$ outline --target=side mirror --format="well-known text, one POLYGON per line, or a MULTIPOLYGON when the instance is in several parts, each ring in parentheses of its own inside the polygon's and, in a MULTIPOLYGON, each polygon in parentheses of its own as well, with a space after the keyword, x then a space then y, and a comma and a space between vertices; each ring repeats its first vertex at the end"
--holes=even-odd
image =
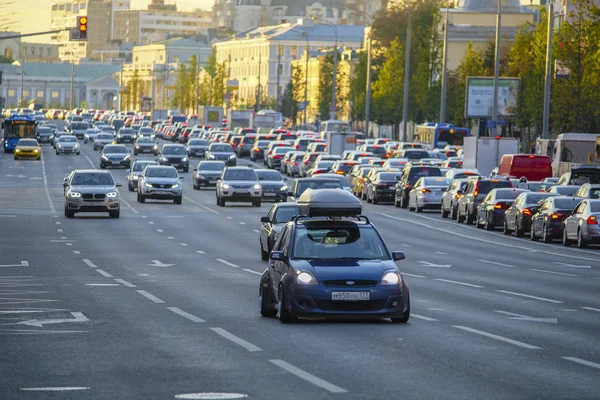
POLYGON ((396 251, 392 252, 392 257, 394 261, 397 261, 404 260, 406 257, 404 253, 405 252, 399 251, 396 251))
POLYGON ((259 177, 258 179, 259 181, 263 181, 264 179, 264 177, 259 177))
POLYGON ((122 184, 120 183, 118 183, 114 186, 118 187, 122 187, 122 184))
POLYGON ((270 255, 270 259, 272 260, 279 261, 284 261, 285 258, 283 252, 279 251, 272 251, 270 255))
POLYGON ((260 221, 262 222, 260 223, 270 223, 271 221, 269 217, 267 216, 263 216, 260 221))
POLYGON ((463 191, 462 190, 458 190, 456 193, 459 195, 462 195, 463 193, 463 191))
POLYGON ((195 171, 198 171, 198 169, 196 168, 192 169, 195 171))
POLYGON ((63 184, 63 187, 68 187, 69 186, 68 182, 65 181, 63 184))

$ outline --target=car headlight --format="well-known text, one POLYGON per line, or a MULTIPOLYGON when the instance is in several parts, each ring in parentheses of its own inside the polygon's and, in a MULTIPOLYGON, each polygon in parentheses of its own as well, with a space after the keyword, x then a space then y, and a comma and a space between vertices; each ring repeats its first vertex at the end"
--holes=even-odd
POLYGON ((158 150, 158 146, 156 145, 152 148, 156 150, 157 148, 158 150))
POLYGON ((132 178, 132 180, 136 180, 136 182, 139 178, 139 176, 137 175, 133 175, 132 178))
POLYGON ((21 151, 21 150, 17 148, 16 150, 15 148, 15 153, 17 153, 21 151))
POLYGON ((175 183, 177 184, 173 184, 171 187, 173 188, 177 188, 179 185, 179 183, 175 183))
POLYGON ((101 158, 103 160, 108 161, 108 158, 104 155, 102 155, 101 158))
POLYGON ((106 194, 106 197, 111 198, 116 198, 118 194, 117 192, 110 192, 106 194))
POLYGON ((296 271, 297 276, 296 277, 296 281, 298 284, 305 285, 318 285, 318 281, 317 280, 312 273, 311 273, 307 271, 296 271))
POLYGON ((381 284, 385 286, 388 285, 399 285, 401 281, 401 277, 397 271, 386 271, 383 276, 382 279, 381 284))
POLYGON ((282 186, 284 187, 281 187, 280 191, 288 192, 286 191, 288 191, 288 187, 286 186, 282 186))
POLYGON ((148 188, 152 188, 152 184, 148 183, 145 183, 145 186, 148 188))
POLYGON ((130 156, 129 154, 125 156, 124 159, 125 160, 127 160, 131 158, 131 154, 130 156))
POLYGON ((119 134, 118 133, 117 138, 121 138, 121 135, 119 134))
POLYGON ((180 160, 183 162, 187 162, 188 160, 188 158, 186 157, 184 157, 180 160))
POLYGON ((222 189, 227 190, 231 189, 230 188, 230 185, 225 183, 225 184, 222 185, 222 189))
POLYGON ((235 154, 232 154, 232 156, 231 154, 229 158, 232 159, 236 157, 235 154))
POLYGON ((262 188, 260 184, 256 184, 253 186, 254 190, 261 190, 262 188))
POLYGON ((215 155, 211 154, 209 154, 208 158, 211 159, 215 159, 215 155))
POLYGON ((136 149, 138 149, 139 151, 140 147, 139 144, 138 146, 137 144, 136 149))
POLYGON ((33 149, 34 153, 38 153, 39 151, 39 149, 34 149, 34 151, 33 149))
POLYGON ((206 176, 204 175, 199 175, 199 178, 202 179, 206 179, 206 176))
POLYGON ((68 192, 68 196, 74 198, 80 198, 81 196, 81 194, 77 192, 70 192, 72 191, 68 192))
POLYGON ((79 144, 76 144, 74 147, 74 149, 78 149, 79 148, 79 144))
POLYGON ((60 144, 57 146, 60 148, 64 147, 60 144))

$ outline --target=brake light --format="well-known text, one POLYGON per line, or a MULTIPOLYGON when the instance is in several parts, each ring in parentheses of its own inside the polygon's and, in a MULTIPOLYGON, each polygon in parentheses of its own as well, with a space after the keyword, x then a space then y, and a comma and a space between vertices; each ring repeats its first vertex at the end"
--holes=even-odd
POLYGON ((598 225, 597 217, 595 216, 590 216, 587 220, 587 224, 590 225, 598 225))
POLYGON ((557 219, 564 218, 565 216, 565 214, 559 213, 552 213, 550 216, 551 219, 557 219))
POLYGON ((336 173, 337 174, 344 175, 344 171, 342 170, 336 170, 335 174, 336 173))
POLYGON ((532 211, 528 208, 524 208, 526 209, 523 209, 522 213, 525 215, 531 215, 532 213, 532 211))
POLYGON ((274 155, 273 158, 276 159, 280 159, 283 157, 280 155, 274 155))
POLYGON ((259 148, 255 148, 254 151, 256 152, 260 152, 260 149, 259 148))
POLYGON ((405 188, 407 189, 411 187, 410 186, 409 184, 405 184, 405 188))
POLYGON ((297 163, 295 162, 292 163, 293 166, 297 166, 297 163))
POLYGON ((310 162, 310 160, 307 160, 303 162, 305 163, 303 164, 308 165, 310 162))
POLYGON ((475 197, 478 196, 478 189, 476 188, 473 193, 473 194, 475 197))
POLYGON ((458 199, 462 196, 460 194, 456 194, 455 197, 457 199, 458 199))
POLYGON ((420 192, 425 193, 431 193, 431 190, 424 188, 420 190, 422 191, 420 192))
POLYGON ((494 205, 494 208, 497 209, 507 209, 510 207, 506 204, 500 203, 498 203, 494 205))
POLYGON ((286 164, 289 164, 290 162, 290 160, 286 160, 286 164))

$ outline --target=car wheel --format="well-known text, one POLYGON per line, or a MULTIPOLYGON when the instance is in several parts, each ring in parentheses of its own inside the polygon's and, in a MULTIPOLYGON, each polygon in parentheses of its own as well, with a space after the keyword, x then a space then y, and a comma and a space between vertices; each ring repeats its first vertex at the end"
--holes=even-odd
POLYGON ((263 246, 262 239, 258 240, 260 241, 261 259, 264 261, 268 261, 269 259, 269 253, 263 249, 263 246))
POLYGON ((523 237, 525 233, 524 230, 522 222, 518 223, 515 220, 515 236, 519 237, 523 237))
POLYGON ((584 238, 581 232, 581 230, 578 230, 577 237, 577 247, 580 248, 585 248, 587 247, 587 243, 584 238))
POLYGON ((366 202, 369 203, 373 202, 372 201, 367 195, 366 200, 366 202))
POLYGON ((141 203, 145 203, 145 197, 141 194, 139 194, 139 202, 141 203))
POLYGON ((394 206, 398 208, 401 207, 401 203, 398 201, 396 197, 394 199, 394 206))
POLYGON ((179 205, 182 204, 182 196, 180 196, 174 199, 174 203, 179 205))
POLYGON ((503 231, 504 235, 510 235, 511 233, 511 232, 508 228, 508 226, 506 220, 505 220, 503 224, 503 231))
POLYGON ((186 173, 189 172, 189 167, 185 167, 182 169, 184 170, 182 171, 186 173))
POLYGON ((490 231, 494 230, 495 228, 495 224, 491 223, 491 221, 488 215, 486 213, 486 220, 484 226, 485 230, 490 231))
POLYGON ((566 227, 563 230, 563 236, 562 240, 563 246, 570 246, 570 240, 568 239, 566 227))
POLYGON ((130 184, 128 184, 128 190, 131 192, 135 191, 134 190, 133 186, 130 184))
POLYGON ((74 213, 73 211, 65 210, 65 214, 66 218, 67 218, 71 219, 74 218, 74 213))
POLYGON ((440 214, 441 212, 441 218, 448 218, 449 214, 449 212, 448 211, 444 209, 443 205, 442 203, 440 214))
POLYGON ((424 209, 423 207, 419 207, 417 203, 415 206, 415 209, 417 213, 422 213, 424 209))
POLYGON ((293 323, 298 319, 287 309, 286 300, 286 296, 284 290, 280 285, 280 300, 278 310, 279 315, 279 319, 281 323, 293 323))
POLYGON ((530 240, 533 241, 537 241, 538 239, 537 235, 535 234, 535 230, 533 224, 530 230, 530 240))
POLYGON ((456 207, 451 204, 450 205, 449 219, 454 220, 456 219, 456 207))
POLYGON ((117 211, 110 211, 109 214, 110 218, 119 218, 120 216, 120 210, 115 210, 117 211))
POLYGON ((78 152, 75 154, 79 156, 80 154, 80 152, 78 152))
POLYGON ((545 243, 549 243, 552 241, 552 237, 548 234, 547 226, 544 224, 542 232, 542 241, 545 243))
POLYGON ((254 201, 253 204, 255 207, 261 207, 261 200, 257 200, 259 201, 254 201))
POLYGON ((467 210, 467 215, 465 219, 465 223, 468 225, 472 225, 475 221, 475 217, 467 210))
POLYGON ((465 217, 461 215, 459 210, 458 209, 457 207, 456 214, 456 220, 458 223, 462 223, 464 221, 465 217))
POLYGON ((400 207, 402 208, 406 208, 404 209, 408 208, 408 203, 405 199, 403 194, 401 194, 400 207))
POLYGON ((392 317, 391 320, 392 323, 407 323, 410 317, 410 299, 409 297, 408 303, 407 310, 398 317, 392 317))
POLYGON ((100 168, 103 169, 105 169, 105 165, 104 164, 100 164, 100 168))
POLYGON ((199 190, 199 186, 195 183, 193 183, 193 189, 195 190, 199 190))
POLYGON ((61 154, 57 151, 56 150, 56 155, 60 155, 61 154))

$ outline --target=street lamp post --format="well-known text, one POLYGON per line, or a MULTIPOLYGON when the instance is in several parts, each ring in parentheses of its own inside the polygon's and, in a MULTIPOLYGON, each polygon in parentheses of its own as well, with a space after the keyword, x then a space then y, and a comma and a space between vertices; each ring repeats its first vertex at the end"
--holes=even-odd
POLYGON ((305 71, 304 94, 304 101, 303 120, 303 124, 306 130, 307 118, 307 114, 308 102, 307 98, 308 84, 308 77, 309 57, 309 53, 310 49, 309 44, 309 36, 307 32, 302 32, 306 37, 306 46, 305 51, 306 49, 305 71))
POLYGON ((24 95, 24 71, 22 63, 17 60, 12 63, 12 65, 20 67, 20 99, 19 104, 20 102, 20 107, 23 107, 24 95))
POLYGON ((443 54, 442 67, 441 97, 440 113, 439 120, 440 123, 445 123, 446 117, 446 104, 447 82, 447 53, 448 37, 449 15, 449 7, 447 4, 444 26, 443 54))
POLYGON ((333 67, 332 90, 332 96, 330 110, 330 120, 334 120, 336 115, 337 86, 337 69, 338 63, 337 59, 338 53, 338 32, 337 25, 316 17, 313 17, 313 19, 320 21, 334 30, 335 37, 333 67))
POLYGON ((372 58, 372 37, 370 32, 369 34, 367 44, 367 60, 366 83, 365 106, 365 133, 368 137, 369 133, 370 114, 371 98, 371 80, 372 58))
POLYGON ((403 104, 403 117, 402 124, 401 141, 403 142, 407 141, 408 112, 409 91, 410 75, 410 63, 411 41, 411 15, 409 10, 408 17, 408 21, 406 37, 406 44, 405 49, 406 53, 405 58, 405 72, 404 81, 403 104))
POLYGON ((494 122, 494 126, 493 131, 495 132, 495 136, 498 136, 498 93, 499 75, 500 41, 501 17, 501 4, 502 0, 498 0, 498 7, 496 28, 495 49, 495 59, 494 76, 493 97, 493 101, 492 118, 494 122))

